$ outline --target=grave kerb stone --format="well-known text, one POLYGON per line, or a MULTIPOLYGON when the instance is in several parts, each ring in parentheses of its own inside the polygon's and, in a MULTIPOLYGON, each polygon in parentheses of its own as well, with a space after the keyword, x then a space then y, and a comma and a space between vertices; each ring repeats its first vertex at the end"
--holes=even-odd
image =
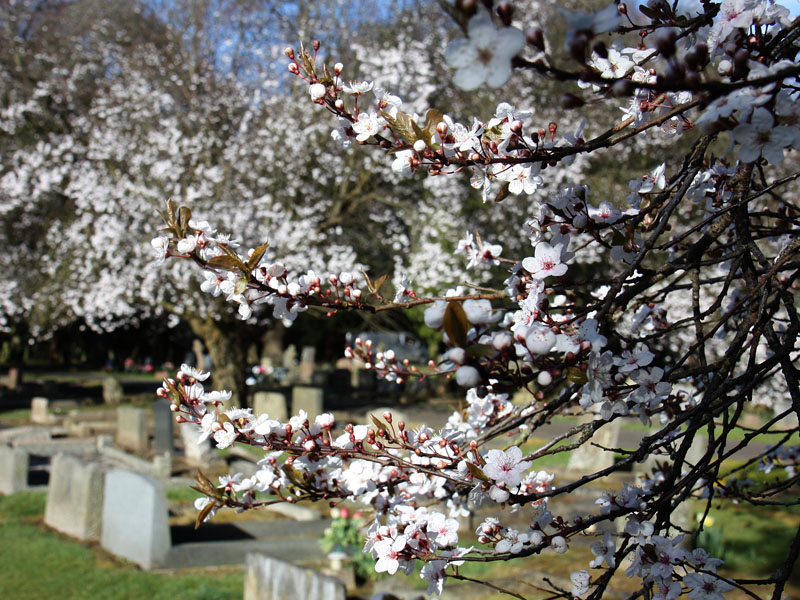
POLYGON ((116 469, 108 471, 105 478, 101 541, 102 547, 111 553, 135 563, 146 569, 163 566, 171 547, 171 543, 166 496, 163 484, 143 475, 125 470, 116 469))

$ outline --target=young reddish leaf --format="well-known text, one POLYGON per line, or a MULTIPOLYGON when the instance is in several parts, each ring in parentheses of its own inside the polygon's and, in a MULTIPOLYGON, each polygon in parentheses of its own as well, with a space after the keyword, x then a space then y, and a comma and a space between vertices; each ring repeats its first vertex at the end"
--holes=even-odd
POLYGON ((466 315, 460 302, 449 302, 443 320, 443 327, 449 338, 453 344, 459 347, 466 347, 467 343, 467 332, 469 329, 469 323, 466 315))
POLYGON ((468 461, 465 461, 467 468, 473 476, 480 480, 488 482, 491 481, 483 472, 479 467, 468 461))
POLYGON ((214 502, 210 502, 202 508, 197 516, 195 524, 194 529, 197 530, 211 511, 215 508, 216 504, 214 502))
POLYGON ((265 241, 265 243, 255 249, 249 259, 247 265, 250 271, 257 267, 264 255, 266 251, 269 247, 269 243, 265 241))
POLYGON ((385 423, 376 417, 372 414, 370 414, 370 418, 373 423, 378 429, 383 431, 387 431, 387 428, 385 423))

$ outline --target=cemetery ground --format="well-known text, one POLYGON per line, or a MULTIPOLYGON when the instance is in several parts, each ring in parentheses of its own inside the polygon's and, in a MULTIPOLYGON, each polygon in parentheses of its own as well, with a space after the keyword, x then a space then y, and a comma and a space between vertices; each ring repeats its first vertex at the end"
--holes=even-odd
MULTIPOLYGON (((97 541, 75 541, 44 525, 46 491, 23 491, 0 497, 0 560, 4 573, 0 580, 0 598, 38 599, 47 595, 60 598, 242 598, 244 579, 244 564, 186 569, 167 564, 147 571, 104 550, 97 541)), ((699 544, 726 561, 722 574, 768 575, 775 572, 800 520, 800 507, 792 506, 770 512, 753 514, 745 506, 726 501, 714 501, 699 544)), ((588 536, 575 544, 566 557, 549 553, 519 561, 486 563, 469 563, 460 568, 461 576, 488 580, 531 599, 547 597, 535 589, 545 578, 568 590, 568 572, 584 568, 592 557, 589 546, 596 538, 588 536)), ((102 410, 117 419, 132 407, 152 411, 154 394, 139 391, 140 386, 155 389, 152 376, 125 379, 126 394, 121 406, 101 404, 101 381, 108 374, 100 373, 59 376, 58 389, 78 390, 73 399, 50 403, 53 417, 80 423, 82 414, 94 423, 102 410)), ((570 518, 589 511, 600 493, 617 489, 637 476, 630 472, 617 479, 597 481, 591 491, 559 499, 553 503, 554 512, 570 518)), ((183 485, 171 485, 166 488, 174 546, 176 531, 190 529, 196 515, 192 500, 198 496, 184 479, 183 485)), ((347 590, 352 597, 369 598, 373 591, 386 591, 408 599, 424 594, 425 583, 417 576, 379 579, 347 590)), ((411 425, 441 426, 457 402, 442 399, 395 407, 411 425)), ((242 515, 223 509, 211 522, 219 526, 255 519, 251 527, 302 527, 302 522, 285 521, 283 515, 265 511, 251 511, 242 515)), ((445 588, 444 598, 507 598, 475 583, 450 581, 445 588)), ((0 430, 31 425, 31 409, 23 402, 14 403, 8 411, 0 401, 0 430)), ((541 430, 524 444, 524 451, 536 450, 552 436, 574 427, 575 419, 563 418, 541 430)), ((567 470, 576 457, 567 452, 538 458, 536 467, 556 472, 557 480, 564 481, 567 470)), ((611 448, 631 448, 648 429, 633 420, 625 422, 611 448)), ((364 406, 334 411, 337 423, 364 422, 371 411, 380 416, 385 406, 381 408, 364 406)), ((215 451, 218 473, 227 472, 249 452, 256 456, 259 451, 248 447, 239 451, 215 451)), ((461 544, 475 542, 474 529, 488 513, 477 515, 463 524, 460 534, 461 544)), ((796 568, 786 593, 790 597, 800 596, 800 568, 796 568)), ((771 477, 752 467, 736 476, 758 480, 771 477)), ((784 492, 787 505, 798 502, 797 486, 784 492)), ((705 506, 698 501, 685 518, 698 518, 705 506)), ((323 559, 304 563, 323 570, 327 561, 323 559)), ((629 591, 621 587, 610 591, 622 598, 629 591)), ((329 517, 327 507, 316 505, 323 518, 329 517)), ((745 431, 735 431, 734 439, 743 439, 745 431)), ((729 460, 725 469, 742 464, 729 460)), ((503 521, 517 518, 505 513, 503 521)), ((733 592, 729 598, 746 597, 733 592)), ((614 460, 611 452, 602 460, 614 460)), ((206 536, 214 529, 206 525, 206 536)), ((793 444, 800 437, 795 431, 793 444)))

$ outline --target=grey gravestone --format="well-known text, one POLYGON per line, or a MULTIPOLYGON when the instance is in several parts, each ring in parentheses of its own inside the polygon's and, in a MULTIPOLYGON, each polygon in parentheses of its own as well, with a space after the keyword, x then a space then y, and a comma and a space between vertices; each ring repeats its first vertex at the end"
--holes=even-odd
POLYGON ((75 456, 63 454, 57 454, 51 464, 47 500, 44 519, 45 524, 69 536, 86 541, 100 541, 104 490, 104 470, 98 462, 86 462, 75 456))
POLYGON ((568 469, 587 474, 596 472, 609 467, 615 463, 613 452, 604 450, 592 444, 597 444, 605 448, 614 448, 618 445, 620 426, 620 420, 616 419, 605 424, 595 432, 592 438, 571 453, 568 465, 568 469))
POLYGON ((154 430, 153 451, 159 454, 172 453, 174 449, 173 438, 173 415, 170 409, 171 402, 165 398, 158 398, 154 403, 153 408, 154 430))
POLYGON ((259 554, 248 554, 246 560, 244 600, 346 600, 346 589, 344 583, 340 580, 306 568, 299 567, 285 561, 259 554))
POLYGON ((103 378, 103 399, 106 404, 116 405, 121 403, 124 395, 122 385, 116 378, 110 377, 103 378))
POLYGON ((49 412, 49 399, 42 397, 34 397, 31 402, 31 421, 36 424, 47 425, 53 422, 53 417, 49 412))
POLYGON ((145 409, 128 406, 122 406, 117 409, 117 429, 116 444, 120 447, 137 452, 146 452, 148 445, 147 418, 147 413, 145 409))
POLYGON ((268 414, 270 418, 284 422, 288 420, 288 414, 285 394, 278 392, 259 391, 254 393, 253 404, 253 411, 255 415, 268 414))
POLYGON ((187 423, 180 426, 179 430, 184 447, 184 454, 186 462, 189 466, 196 467, 206 467, 213 457, 210 440, 206 439, 198 443, 198 439, 200 435, 200 430, 196 425, 187 423))
POLYGON ((289 345, 284 351, 282 355, 282 367, 290 371, 295 368, 295 363, 297 356, 297 351, 295 345, 289 345))
POLYGON ((21 385, 22 381, 22 372, 17 367, 9 368, 8 375, 6 381, 7 387, 11 390, 15 390, 21 385))
POLYGON ((315 417, 323 413, 323 390, 317 387, 303 386, 294 386, 292 389, 292 414, 297 415, 301 409, 307 412, 309 421, 313 423, 315 417))
MULTIPOLYGON (((796 413, 792 412, 777 422, 774 427, 781 429, 798 429, 798 416, 796 413)), ((792 402, 787 398, 778 398, 773 403, 774 416, 781 414, 787 410, 792 408, 792 402)))
POLYGON ((311 383, 315 368, 315 357, 316 351, 313 346, 305 346, 302 348, 298 375, 298 383, 307 384, 311 383))
POLYGON ((6 494, 10 494, 25 490, 27 487, 28 473, 30 461, 29 455, 26 451, 16 448, 12 448, 6 445, 0 445, 0 493, 6 494))
POLYGON ((137 564, 146 569, 163 565, 171 546, 167 501, 164 486, 160 483, 143 475, 129 471, 115 469, 106 473, 104 492, 101 542, 103 549, 137 564))

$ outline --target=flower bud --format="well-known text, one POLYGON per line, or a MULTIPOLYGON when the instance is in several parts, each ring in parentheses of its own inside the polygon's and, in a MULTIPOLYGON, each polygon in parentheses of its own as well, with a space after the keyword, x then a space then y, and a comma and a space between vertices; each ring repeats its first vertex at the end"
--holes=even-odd
POLYGON ((334 66, 334 75, 338 77, 341 73, 344 67, 342 63, 341 62, 337 62, 334 66))
POLYGON ((296 75, 299 74, 299 69, 296 63, 290 63, 287 68, 289 72, 296 75))
POLYGON ((288 58, 294 60, 295 56, 293 48, 289 47, 284 48, 284 53, 288 58))

